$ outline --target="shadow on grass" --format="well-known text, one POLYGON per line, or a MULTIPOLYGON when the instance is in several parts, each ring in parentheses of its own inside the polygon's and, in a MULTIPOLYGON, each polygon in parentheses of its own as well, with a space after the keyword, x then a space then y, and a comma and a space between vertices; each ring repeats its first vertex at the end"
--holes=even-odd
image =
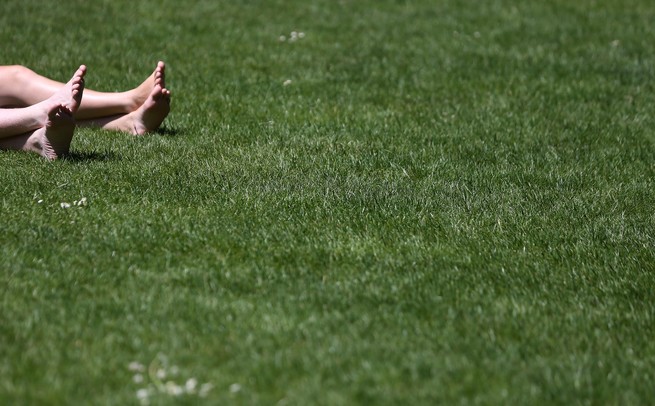
POLYGON ((162 127, 161 127, 154 131, 154 133, 159 135, 166 136, 174 137, 178 136, 181 132, 178 128, 162 127))
POLYGON ((110 151, 102 152, 93 151, 89 152, 72 152, 61 158, 67 162, 78 163, 93 161, 113 161, 120 160, 120 157, 116 154, 110 151))

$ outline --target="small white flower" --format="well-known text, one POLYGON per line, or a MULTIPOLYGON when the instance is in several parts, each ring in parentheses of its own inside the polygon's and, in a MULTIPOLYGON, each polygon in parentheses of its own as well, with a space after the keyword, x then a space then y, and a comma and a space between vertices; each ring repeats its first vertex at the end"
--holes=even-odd
POLYGON ((85 206, 87 202, 87 199, 88 198, 84 197, 74 203, 78 206, 85 206))
POLYGON ((140 362, 132 361, 127 367, 130 371, 134 371, 143 372, 145 368, 144 367, 140 362))
POLYGON ((301 39, 305 37, 305 33, 303 32, 299 32, 298 35, 299 38, 301 39))
POLYGON ((156 377, 160 379, 164 379, 166 376, 166 371, 163 369, 161 368, 156 371, 156 377))
POLYGON ((183 394, 183 388, 172 381, 168 381, 166 384, 166 391, 169 395, 176 396, 183 394))
POLYGON ((213 385, 210 383, 205 383, 201 385, 199 392, 199 396, 202 397, 206 397, 210 390, 211 391, 213 389, 213 385))
POLYGON ((287 86, 291 84, 293 82, 289 79, 288 79, 283 82, 283 86, 287 86))
POLYGON ((39 204, 43 203, 43 199, 40 199, 36 202, 39 204))
POLYGON ((133 381, 138 384, 138 383, 142 383, 144 379, 142 374, 138 373, 133 376, 133 381))
POLYGON ((148 389, 144 388, 143 389, 139 389, 136 393, 137 398, 141 400, 146 399, 149 397, 150 393, 148 389))
POLYGON ((61 204, 60 202, 60 207, 66 209, 71 207, 71 204, 66 202, 62 202, 61 204))
POLYGON ((131 371, 136 372, 143 372, 145 369, 144 365, 141 364, 141 363, 134 361, 128 365, 128 369, 131 371))
POLYGON ((278 38, 280 42, 282 42, 286 41, 286 36, 284 35, 280 35, 279 38, 278 38))
POLYGON ((620 45, 620 41, 618 39, 613 41, 612 40, 611 45, 613 47, 618 47, 620 45))
POLYGON ((237 383, 233 383, 235 384, 230 385, 229 389, 231 393, 238 393, 241 389, 241 385, 237 383))
POLYGON ((190 393, 194 392, 196 388, 198 382, 197 381, 195 378, 191 378, 186 381, 185 386, 186 391, 190 393))

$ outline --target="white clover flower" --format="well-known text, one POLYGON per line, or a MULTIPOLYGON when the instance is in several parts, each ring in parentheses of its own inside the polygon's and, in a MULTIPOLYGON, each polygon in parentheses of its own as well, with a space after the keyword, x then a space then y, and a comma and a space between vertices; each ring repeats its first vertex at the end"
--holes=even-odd
POLYGON ((278 38, 280 42, 282 42, 286 41, 286 36, 284 35, 280 35, 279 38, 278 38))
POLYGON ((71 207, 71 204, 66 202, 62 202, 61 204, 60 202, 60 207, 66 209, 71 207))
POLYGON ((193 393, 195 390, 197 386, 198 381, 194 378, 191 378, 187 380, 185 384, 185 388, 188 393, 193 393))
POLYGON ((293 82, 289 79, 288 79, 283 82, 283 86, 287 86, 291 84, 293 82))
POLYGON ((88 198, 84 197, 79 200, 80 201, 75 201, 74 204, 78 206, 86 206, 87 200, 87 199, 88 198))
POLYGON ((146 388, 142 388, 144 389, 139 389, 136 393, 136 397, 141 400, 147 399, 150 395, 150 393, 148 389, 146 388))
MULTIPOLYGON (((192 377, 179 384, 174 381, 174 376, 179 376, 180 368, 176 365, 169 366, 168 360, 166 356, 162 354, 158 354, 156 360, 147 366, 135 361, 131 362, 127 367, 135 374, 131 377, 134 383, 144 385, 145 387, 137 391, 136 395, 141 405, 148 405, 153 403, 153 397, 162 394, 168 395, 172 397, 189 396, 193 396, 206 397, 214 387, 211 383, 207 382, 200 385, 196 378, 192 377), (150 384, 143 382, 148 382, 148 377, 153 382, 150 384), (146 369, 149 376, 145 375, 146 369)), ((241 392, 241 385, 234 383, 228 389, 233 393, 241 392)))
POLYGON ((210 383, 203 383, 200 388, 199 392, 199 396, 202 397, 206 397, 210 390, 211 391, 213 389, 213 385, 210 383))
POLYGON ((144 365, 138 362, 134 361, 128 365, 128 369, 131 371, 136 372, 143 372, 145 369, 144 365))
POLYGON ((299 32, 298 34, 298 38, 302 39, 303 38, 305 37, 305 33, 303 32, 299 32))
POLYGON ((229 389, 231 393, 238 393, 241 389, 241 385, 237 383, 232 383, 234 384, 230 385, 229 389))
POLYGON ((166 384, 166 392, 170 395, 174 396, 178 396, 183 394, 183 388, 172 381, 168 381, 166 384))

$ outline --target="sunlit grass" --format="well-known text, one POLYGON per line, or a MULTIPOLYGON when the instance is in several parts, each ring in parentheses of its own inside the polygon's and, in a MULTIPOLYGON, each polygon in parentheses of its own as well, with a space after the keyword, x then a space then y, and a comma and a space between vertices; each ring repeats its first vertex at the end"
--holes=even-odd
POLYGON ((174 109, 161 132, 142 138, 85 129, 77 131, 71 158, 51 163, 26 153, 0 152, 0 404, 164 404, 169 403, 246 404, 649 404, 655 396, 652 381, 655 368, 654 147, 655 6, 648 1, 414 1, 133 2, 109 1, 51 3, 5 0, 0 18, 3 63, 19 63, 63 81, 81 62, 90 66, 86 85, 97 90, 123 90, 142 82, 160 58, 166 61, 174 109))

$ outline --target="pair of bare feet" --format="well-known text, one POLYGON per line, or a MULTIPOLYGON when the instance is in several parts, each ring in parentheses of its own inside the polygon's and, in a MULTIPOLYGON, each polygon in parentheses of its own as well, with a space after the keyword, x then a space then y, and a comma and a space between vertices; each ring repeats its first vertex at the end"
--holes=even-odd
MULTIPOLYGON (((26 135, 22 149, 38 153, 48 159, 55 159, 68 153, 76 124, 75 116, 82 104, 86 66, 82 65, 65 85, 49 98, 37 104, 40 109, 43 122, 41 127, 26 135)), ((96 126, 110 130, 125 132, 135 135, 141 135, 157 129, 169 113, 171 93, 165 86, 165 66, 163 62, 159 62, 153 74, 138 87, 125 93, 127 104, 126 111, 122 113, 80 121, 85 125, 96 126)))

